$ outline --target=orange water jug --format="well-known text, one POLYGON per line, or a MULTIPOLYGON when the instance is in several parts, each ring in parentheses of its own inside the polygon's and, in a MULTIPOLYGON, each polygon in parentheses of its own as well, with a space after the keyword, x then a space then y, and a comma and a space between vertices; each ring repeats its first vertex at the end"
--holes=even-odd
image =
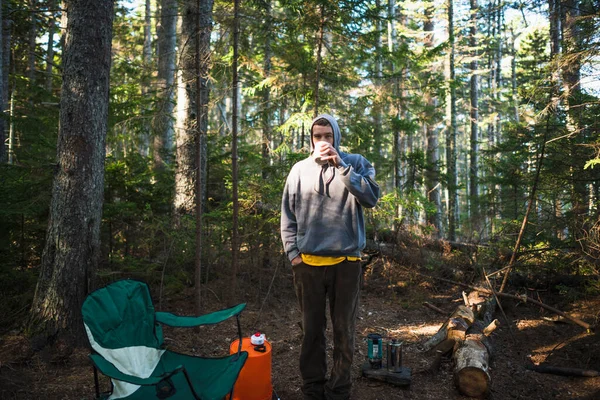
MULTIPOLYGON (((263 335, 264 345, 253 345, 250 338, 242 338, 242 351, 248 351, 248 357, 242 369, 234 387, 233 396, 233 400, 270 400, 272 397, 272 380, 271 375, 272 367, 271 360, 272 362, 271 344, 265 340, 263 335)), ((239 344, 239 338, 230 345, 230 354, 237 353, 239 344)))

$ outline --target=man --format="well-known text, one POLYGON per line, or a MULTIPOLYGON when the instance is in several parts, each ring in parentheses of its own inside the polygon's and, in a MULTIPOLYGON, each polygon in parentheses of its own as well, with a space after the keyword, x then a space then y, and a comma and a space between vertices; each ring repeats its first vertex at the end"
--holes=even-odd
POLYGON ((361 278, 360 253, 365 246, 365 233, 363 207, 373 208, 379 197, 379 186, 374 182, 375 171, 371 164, 361 155, 340 152, 341 133, 337 122, 331 115, 323 114, 314 119, 311 128, 311 156, 295 164, 288 176, 282 198, 281 233, 285 251, 292 264, 295 288, 302 314, 303 339, 300 357, 300 370, 303 381, 302 391, 305 399, 349 399, 351 389, 351 371, 355 340, 355 327, 361 278), (332 321, 334 341, 333 364, 329 380, 326 379, 326 299, 329 299, 330 316, 332 321))

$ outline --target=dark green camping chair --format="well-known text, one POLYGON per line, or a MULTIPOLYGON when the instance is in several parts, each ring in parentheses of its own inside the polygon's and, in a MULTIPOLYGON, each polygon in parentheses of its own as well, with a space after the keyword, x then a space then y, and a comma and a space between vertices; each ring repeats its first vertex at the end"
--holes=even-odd
POLYGON ((124 399, 221 399, 231 392, 248 355, 240 346, 237 353, 220 358, 203 358, 176 353, 163 348, 162 324, 175 327, 190 327, 219 323, 235 316, 238 324, 238 334, 242 343, 239 316, 245 304, 197 317, 181 317, 167 312, 155 312, 147 284, 133 280, 121 280, 93 292, 85 300, 82 309, 84 324, 93 352, 90 356, 93 363, 97 399, 124 399), (98 386, 97 369, 110 378, 112 383, 112 392, 101 394, 98 386))

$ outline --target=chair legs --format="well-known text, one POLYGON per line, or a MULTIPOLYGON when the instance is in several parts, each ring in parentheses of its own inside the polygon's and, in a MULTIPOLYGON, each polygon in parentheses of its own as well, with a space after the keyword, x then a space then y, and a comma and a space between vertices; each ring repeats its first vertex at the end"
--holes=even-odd
POLYGON ((183 368, 183 372, 189 387, 193 395, 196 400, 201 400, 197 393, 196 393, 192 384, 189 376, 185 368, 183 368))
POLYGON ((99 399, 100 397, 99 383, 97 369, 94 365, 93 367, 94 379, 95 387, 96 399, 99 399))

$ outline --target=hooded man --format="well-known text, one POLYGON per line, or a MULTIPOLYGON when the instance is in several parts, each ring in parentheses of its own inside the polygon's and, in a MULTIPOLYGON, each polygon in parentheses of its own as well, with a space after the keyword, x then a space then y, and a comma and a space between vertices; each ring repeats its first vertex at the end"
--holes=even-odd
POLYGON ((282 199, 281 216, 281 232, 284 249, 292 265, 295 289, 302 315, 303 338, 300 359, 300 370, 303 381, 302 391, 305 399, 349 399, 351 389, 351 367, 354 353, 355 327, 362 270, 360 263, 360 253, 366 244, 363 207, 371 208, 376 205, 380 192, 379 187, 374 181, 375 169, 362 155, 343 153, 340 149, 341 133, 337 122, 331 115, 321 114, 313 120, 311 128, 311 156, 295 164, 288 175, 282 199), (328 298, 334 338, 333 365, 330 376, 327 381, 326 346, 326 302, 328 298))

